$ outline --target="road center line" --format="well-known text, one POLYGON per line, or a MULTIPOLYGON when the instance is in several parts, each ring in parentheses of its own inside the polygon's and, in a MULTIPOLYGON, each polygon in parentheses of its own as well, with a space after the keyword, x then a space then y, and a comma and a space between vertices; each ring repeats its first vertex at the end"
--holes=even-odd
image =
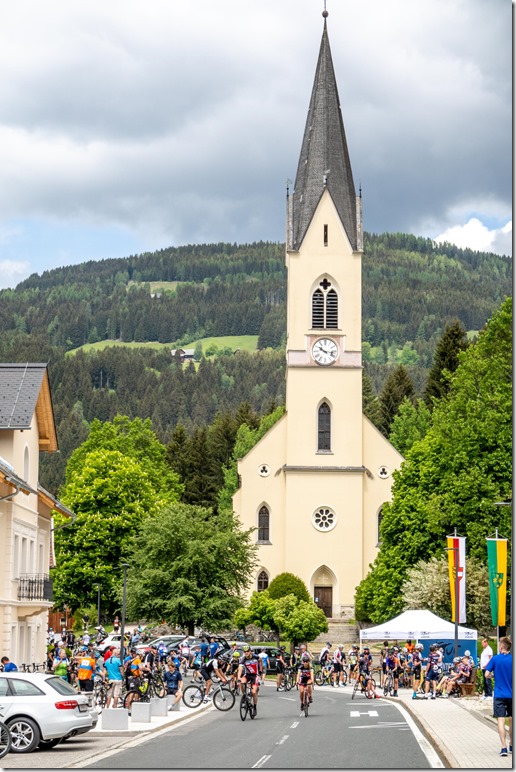
POLYGON ((289 735, 285 735, 275 744, 279 745, 283 744, 289 737, 289 735))
POLYGON ((263 755, 258 761, 252 768, 260 768, 264 764, 270 759, 270 755, 263 755))
POLYGON ((291 726, 290 728, 296 728, 299 724, 298 720, 297 722, 296 720, 291 726))

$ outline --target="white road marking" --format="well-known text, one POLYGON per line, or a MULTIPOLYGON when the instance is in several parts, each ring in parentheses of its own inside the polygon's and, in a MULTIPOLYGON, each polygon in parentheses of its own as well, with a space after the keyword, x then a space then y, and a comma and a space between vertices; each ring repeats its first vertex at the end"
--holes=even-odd
POLYGON ((419 729, 413 719, 403 707, 398 703, 393 703, 405 718, 407 723, 428 761, 431 768, 444 768, 444 765, 437 753, 419 729))
POLYGON ((289 735, 285 735, 275 744, 279 745, 283 744, 289 737, 289 735))
POLYGON ((262 766, 269 760, 271 756, 269 755, 263 755, 258 761, 252 768, 258 768, 262 766))
POLYGON ((300 722, 297 721, 293 723, 290 728, 296 728, 299 724, 300 722))
POLYGON ((363 712, 357 711, 350 711, 350 717, 358 717, 361 715, 366 715, 374 717, 378 717, 379 713, 375 710, 372 710, 363 712))

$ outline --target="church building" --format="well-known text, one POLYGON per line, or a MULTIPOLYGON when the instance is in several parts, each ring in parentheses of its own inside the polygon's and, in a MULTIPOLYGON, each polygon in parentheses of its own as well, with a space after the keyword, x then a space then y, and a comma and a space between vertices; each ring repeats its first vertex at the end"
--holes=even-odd
POLYGON ((265 589, 275 576, 287 570, 301 578, 327 617, 353 617, 354 592, 377 554, 382 505, 391 499, 392 471, 400 466, 403 458, 362 412, 361 307, 361 266, 363 246, 361 197, 356 195, 329 42, 325 10, 323 33, 293 193, 287 195, 286 263, 288 276, 286 370, 286 413, 238 464, 240 485, 232 502, 244 528, 255 527, 254 537, 259 546, 257 571, 249 591, 265 589))

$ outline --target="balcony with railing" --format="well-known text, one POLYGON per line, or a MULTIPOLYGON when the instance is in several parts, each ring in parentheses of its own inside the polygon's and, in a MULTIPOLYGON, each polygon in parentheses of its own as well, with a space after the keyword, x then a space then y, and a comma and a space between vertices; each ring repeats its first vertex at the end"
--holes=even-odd
POLYGON ((46 574, 23 574, 19 576, 18 585, 18 600, 26 601, 45 602, 52 602, 53 598, 53 590, 52 579, 46 574))

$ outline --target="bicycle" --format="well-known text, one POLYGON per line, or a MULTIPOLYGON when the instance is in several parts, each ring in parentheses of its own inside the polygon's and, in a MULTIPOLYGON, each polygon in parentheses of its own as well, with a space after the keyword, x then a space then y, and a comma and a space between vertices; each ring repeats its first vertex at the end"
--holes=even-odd
POLYGON ((332 663, 326 663, 319 668, 314 674, 314 678, 315 682, 318 686, 322 686, 326 684, 331 685, 333 669, 332 663))
MULTIPOLYGON (((352 701, 360 687, 362 693, 366 693, 366 697, 367 695, 365 687, 365 682, 364 673, 360 671, 358 679, 356 678, 352 694, 352 701)), ((376 688, 376 684, 375 680, 368 675, 367 677, 367 681, 370 681, 372 685, 370 688, 373 692, 376 688)))
POLYGON ((160 699, 166 697, 166 688, 159 676, 158 677, 151 673, 143 675, 142 680, 139 686, 129 688, 126 692, 122 694, 124 708, 129 708, 132 702, 136 701, 143 702, 149 702, 151 698, 156 697, 160 699))
MULTIPOLYGON (((230 710, 233 706, 236 700, 235 693, 220 683, 213 684, 211 692, 213 696, 212 701, 217 709, 224 712, 230 710)), ((184 703, 187 707, 194 708, 199 707, 205 698, 206 687, 204 682, 198 685, 190 685, 184 691, 182 697, 184 703)))
POLYGON ((309 701, 309 697, 308 688, 305 686, 303 697, 302 709, 306 718, 307 716, 308 718, 310 699, 309 701))
POLYGON ((9 729, 6 724, 0 721, 0 758, 2 758, 10 752, 11 746, 11 734, 9 729))
POLYGON ((385 696, 388 696, 394 692, 394 677, 392 672, 388 670, 385 676, 383 687, 383 692, 385 696))
POLYGON ((97 678, 94 681, 94 704, 100 713, 106 705, 107 699, 107 693, 110 685, 101 679, 97 678))
POLYGON ((284 673, 283 684, 285 691, 290 691, 297 683, 297 669, 294 667, 286 667, 284 673))
POLYGON ((251 688, 251 684, 246 683, 245 691, 241 698, 240 705, 240 717, 242 721, 246 720, 248 713, 250 718, 254 719, 256 715, 256 707, 254 703, 251 688))

